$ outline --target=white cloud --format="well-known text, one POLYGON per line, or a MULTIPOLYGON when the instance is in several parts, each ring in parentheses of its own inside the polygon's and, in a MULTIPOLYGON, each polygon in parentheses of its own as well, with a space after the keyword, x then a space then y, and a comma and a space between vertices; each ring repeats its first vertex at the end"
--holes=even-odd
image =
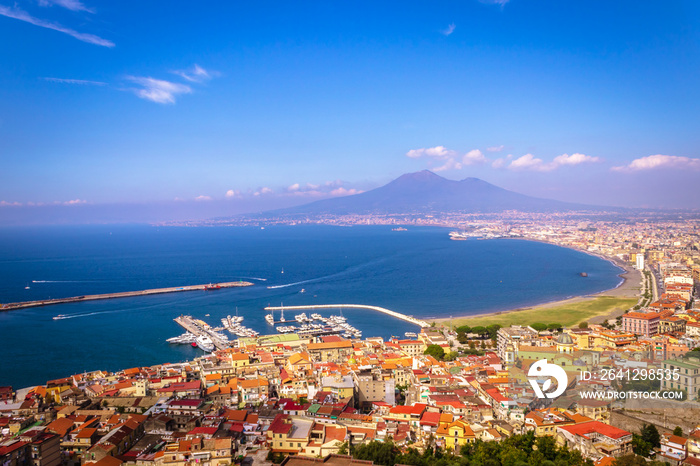
POLYGON ((487 160, 481 151, 477 149, 475 149, 468 152, 463 156, 462 161, 462 165, 469 165, 481 163, 485 163, 487 160))
POLYGON ((528 170, 543 171, 547 171, 552 170, 544 164, 543 160, 535 157, 532 154, 528 153, 512 161, 508 166, 509 169, 516 170, 528 170))
MULTIPOLYGON (((525 170, 546 172, 555 170, 563 166, 573 166, 585 163, 592 163, 599 162, 601 158, 584 155, 586 154, 575 153, 571 155, 563 154, 554 158, 552 162, 546 163, 541 159, 537 158, 533 155, 528 153, 512 161, 507 168, 511 170, 525 170)), ((498 168, 502 167, 504 163, 499 163, 498 168)))
POLYGON ((489 152, 499 152, 503 150, 504 149, 504 145, 500 145, 498 146, 493 146, 486 149, 488 153, 489 152))
POLYGON ((0 206, 3 207, 11 206, 14 207, 18 206, 22 206, 24 204, 14 201, 15 202, 10 202, 6 201, 2 200, 4 201, 0 201, 0 206))
POLYGON ((287 189, 287 191, 291 192, 295 192, 300 190, 300 187, 299 183, 297 183, 290 185, 287 189))
POLYGON ((225 193, 225 197, 229 199, 241 197, 241 192, 237 190, 230 189, 225 193))
POLYGON ((210 196, 206 195, 200 195, 196 197, 193 199, 196 201, 211 201, 212 199, 210 196))
POLYGON ((95 12, 94 10, 85 6, 81 1, 77 0, 39 0, 39 5, 45 7, 56 5, 73 11, 83 11, 91 13, 95 12))
POLYGON ((86 80, 74 79, 66 79, 60 78, 44 77, 43 80, 51 82, 66 84, 90 85, 104 86, 108 84, 104 82, 86 80))
POLYGON ((481 151, 476 149, 470 151, 460 157, 459 152, 445 148, 443 145, 430 148, 424 148, 411 150, 405 155, 411 158, 427 157, 436 160, 445 161, 439 166, 432 169, 436 172, 450 170, 459 170, 466 166, 480 163, 484 163, 488 161, 481 151))
POLYGON ((364 192, 354 188, 348 189, 341 187, 331 190, 330 194, 333 196, 345 196, 357 194, 364 192))
POLYGON ((425 156, 437 159, 445 159, 456 155, 456 152, 448 149, 443 146, 438 146, 430 148, 423 148, 411 150, 406 153, 406 156, 413 158, 419 158, 425 156))
POLYGON ((451 23, 445 30, 441 31, 442 34, 446 36, 447 36, 451 35, 454 31, 456 27, 457 26, 453 23, 451 23))
POLYGON ((169 103, 174 104, 177 95, 191 93, 192 89, 187 85, 175 83, 163 80, 160 80, 148 77, 140 77, 128 76, 127 79, 141 86, 141 89, 131 89, 138 97, 158 103, 166 104, 169 103))
POLYGON ((0 5, 0 15, 26 22, 36 26, 53 30, 69 35, 81 41, 92 44, 107 47, 114 47, 115 43, 92 34, 81 33, 69 28, 63 26, 57 23, 54 23, 33 17, 26 12, 17 7, 11 8, 0 5))
POLYGON ((174 71, 174 73, 191 82, 201 83, 201 82, 209 80, 213 77, 213 73, 208 71, 196 64, 190 69, 174 71))
POLYGON ((571 155, 563 154, 554 158, 552 163, 556 166, 573 165, 577 165, 583 163, 593 163, 601 161, 599 157, 593 157, 578 153, 575 153, 571 155))
POLYGON ((73 199, 75 200, 70 200, 62 203, 65 205, 76 205, 83 204, 87 203, 87 201, 79 199, 73 199))
POLYGON ((452 158, 450 158, 442 165, 434 168, 433 171, 438 172, 455 169, 460 171, 463 167, 462 163, 459 162, 452 158))
POLYGON ((640 171, 658 169, 673 169, 700 170, 700 159, 678 156, 673 156, 657 154, 633 160, 629 165, 613 167, 612 170, 617 171, 640 171))

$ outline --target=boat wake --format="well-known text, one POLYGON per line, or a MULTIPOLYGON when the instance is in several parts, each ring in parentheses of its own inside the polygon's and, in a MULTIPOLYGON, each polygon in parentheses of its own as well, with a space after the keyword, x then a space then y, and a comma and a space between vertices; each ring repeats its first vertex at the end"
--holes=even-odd
POLYGON ((32 280, 32 283, 92 283, 97 282, 94 280, 32 280))
POLYGON ((133 308, 127 308, 111 310, 99 311, 86 313, 76 314, 66 314, 68 315, 60 314, 57 316, 53 317, 53 320, 58 320, 69 319, 99 315, 124 312, 127 311, 134 311, 153 308, 162 306, 162 304, 156 304, 158 305, 144 306, 133 308))
POLYGON ((268 280, 264 278, 252 277, 238 277, 240 278, 252 280, 262 281, 266 281, 268 280))
POLYGON ((339 277, 356 272, 379 263, 384 262, 389 258, 385 257, 370 261, 366 263, 355 266, 350 267, 345 270, 336 273, 321 277, 309 279, 287 284, 267 286, 268 289, 276 289, 289 287, 308 283, 312 283, 339 277))

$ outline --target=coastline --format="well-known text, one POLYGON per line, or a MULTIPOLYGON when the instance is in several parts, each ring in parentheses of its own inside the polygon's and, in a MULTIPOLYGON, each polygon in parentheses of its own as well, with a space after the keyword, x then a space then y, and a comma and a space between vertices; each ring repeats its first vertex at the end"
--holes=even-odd
MULTIPOLYGON (((631 299, 639 299, 643 277, 641 272, 616 258, 589 251, 576 247, 524 237, 515 239, 537 242, 554 245, 578 251, 610 262, 622 271, 617 275, 621 280, 615 287, 592 294, 580 295, 561 300, 550 301, 530 306, 473 314, 436 318, 429 318, 428 320, 437 324, 464 322, 472 320, 481 320, 496 317, 502 318, 510 316, 515 316, 522 312, 534 313, 572 305, 579 305, 593 302, 600 298, 631 299)), ((588 319, 588 323, 599 323, 609 319, 615 318, 624 313, 626 309, 613 309, 598 314, 588 319)))

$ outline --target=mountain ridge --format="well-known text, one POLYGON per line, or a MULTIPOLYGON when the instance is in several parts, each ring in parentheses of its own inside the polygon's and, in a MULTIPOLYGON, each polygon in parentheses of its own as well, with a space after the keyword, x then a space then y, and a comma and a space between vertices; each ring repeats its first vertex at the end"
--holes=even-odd
POLYGON ((410 214, 436 212, 488 213, 495 213, 512 210, 527 212, 554 212, 611 209, 607 207, 593 206, 528 196, 501 188, 478 178, 470 177, 457 181, 444 178, 428 170, 404 174, 382 186, 368 191, 348 196, 325 199, 293 207, 264 212, 263 214, 286 215, 410 214))

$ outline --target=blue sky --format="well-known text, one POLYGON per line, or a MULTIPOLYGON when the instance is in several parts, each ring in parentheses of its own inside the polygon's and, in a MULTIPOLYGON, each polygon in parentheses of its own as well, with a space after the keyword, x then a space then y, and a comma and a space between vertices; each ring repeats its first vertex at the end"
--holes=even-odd
POLYGON ((225 214, 282 206, 371 189, 404 173, 429 168, 450 179, 477 176, 502 187, 532 195, 579 202, 628 206, 697 207, 700 166, 700 86, 700 6, 695 2, 486 1, 416 2, 154 2, 78 0, 0 0, 0 145, 3 179, 0 189, 0 218, 21 211, 23 219, 44 215, 49 207, 90 211, 120 210, 120 219, 129 218, 129 211, 156 212, 174 218, 225 214))

